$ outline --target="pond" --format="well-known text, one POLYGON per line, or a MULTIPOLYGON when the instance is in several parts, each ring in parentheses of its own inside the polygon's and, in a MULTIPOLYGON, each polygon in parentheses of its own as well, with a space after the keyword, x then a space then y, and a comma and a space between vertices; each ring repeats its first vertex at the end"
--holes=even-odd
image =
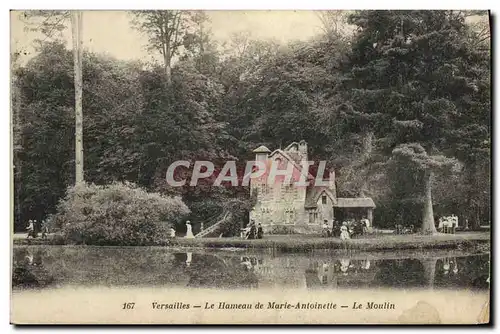
POLYGON ((345 323, 411 323, 416 322, 439 323, 475 323, 482 320, 489 298, 489 278, 490 258, 488 253, 466 253, 457 251, 401 252, 316 251, 307 253, 280 253, 270 250, 242 250, 176 249, 160 247, 91 247, 56 246, 14 246, 13 251, 11 322, 16 323, 41 324, 109 323, 116 324, 183 324, 204 323, 208 324, 345 323))
POLYGON ((224 250, 214 251, 170 249, 159 247, 118 247, 16 246, 13 250, 13 269, 12 284, 14 290, 99 286, 116 287, 125 286, 182 287, 186 289, 206 288, 227 289, 289 288, 330 289, 390 288, 395 289, 489 289, 490 256, 486 253, 472 254, 438 251, 429 252, 367 253, 344 251, 333 252, 295 253, 248 252, 243 250, 224 250))

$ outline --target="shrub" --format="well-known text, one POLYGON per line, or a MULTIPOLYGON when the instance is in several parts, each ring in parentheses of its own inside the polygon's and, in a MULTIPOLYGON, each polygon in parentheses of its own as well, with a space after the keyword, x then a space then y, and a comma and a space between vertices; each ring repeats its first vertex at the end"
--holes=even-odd
POLYGON ((273 227, 270 233, 271 234, 285 235, 288 234, 295 234, 295 232, 293 228, 286 226, 280 225, 276 225, 278 226, 273 226, 273 227))
POLYGON ((53 225, 60 227, 61 234, 68 242, 99 245, 135 245, 156 244, 167 238, 169 226, 190 212, 189 210, 179 197, 169 197, 156 193, 149 193, 131 183, 114 183, 106 186, 99 186, 92 184, 82 184, 69 188, 65 197, 58 205, 57 212, 51 220, 53 225))

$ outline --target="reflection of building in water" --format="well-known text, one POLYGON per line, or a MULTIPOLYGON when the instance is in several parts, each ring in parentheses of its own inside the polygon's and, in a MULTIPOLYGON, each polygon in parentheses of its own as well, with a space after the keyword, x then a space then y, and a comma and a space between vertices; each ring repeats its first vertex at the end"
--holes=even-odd
POLYGON ((307 288, 317 288, 322 287, 326 288, 370 286, 376 274, 376 270, 369 260, 351 260, 347 258, 342 258, 342 259, 327 261, 312 261, 306 270, 307 288))
POLYGON ((330 288, 347 287, 370 286, 374 279, 376 272, 376 266, 368 260, 351 260, 347 258, 327 260, 319 260, 303 257, 288 257, 284 258, 279 258, 265 259, 260 265, 252 268, 259 278, 259 287, 280 287, 309 288, 326 287, 330 288))
POLYGON ((275 287, 280 288, 284 287, 291 288, 309 288, 326 287, 330 288, 345 287, 371 286, 377 271, 376 263, 369 260, 353 260, 346 258, 327 260, 319 260, 302 256, 293 257, 261 258, 244 256, 238 259, 242 266, 252 271, 257 275, 259 282, 259 287, 264 287, 271 288, 275 287))
POLYGON ((279 288, 286 287, 302 289, 302 288, 306 289, 306 279, 304 273, 303 268, 307 267, 309 260, 304 257, 299 257, 295 258, 289 257, 285 258, 282 257, 278 258, 271 258, 263 260, 261 258, 258 262, 258 266, 253 269, 259 279, 259 287, 270 288, 276 287, 279 288))

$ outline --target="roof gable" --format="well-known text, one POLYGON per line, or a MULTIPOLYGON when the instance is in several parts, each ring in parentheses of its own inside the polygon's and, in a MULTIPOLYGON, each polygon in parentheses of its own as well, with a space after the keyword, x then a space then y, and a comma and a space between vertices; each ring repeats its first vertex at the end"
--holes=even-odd
POLYGON ((298 151, 299 143, 295 142, 293 142, 289 144, 285 149, 285 151, 289 151, 293 146, 297 146, 296 147, 298 151))
POLYGON ((330 198, 334 205, 337 201, 336 195, 333 192, 330 188, 326 187, 313 187, 315 186, 308 188, 307 195, 306 193, 305 207, 308 208, 312 208, 317 207, 317 202, 322 195, 324 194, 328 196, 330 198))
POLYGON ((286 152, 280 149, 277 149, 271 153, 269 157, 271 158, 277 154, 279 154, 285 158, 296 168, 304 175, 308 178, 306 179, 314 179, 314 178, 308 170, 307 174, 303 171, 302 166, 300 163, 295 160, 286 152))

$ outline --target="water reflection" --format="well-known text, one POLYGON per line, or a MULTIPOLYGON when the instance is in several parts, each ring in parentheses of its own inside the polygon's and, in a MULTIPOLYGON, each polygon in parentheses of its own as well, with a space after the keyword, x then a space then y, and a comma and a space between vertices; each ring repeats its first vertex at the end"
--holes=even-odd
POLYGON ((14 257, 12 275, 12 282, 13 286, 28 287, 43 287, 51 284, 54 280, 53 276, 45 269, 43 263, 44 252, 41 248, 33 251, 27 250, 19 252, 14 251, 14 257))
POLYGON ((115 286, 126 285, 204 287, 223 289, 233 289, 237 288, 252 289, 266 287, 308 289, 379 288, 460 289, 469 288, 488 289, 489 255, 473 255, 445 256, 428 253, 404 257, 397 254, 365 255, 353 253, 335 254, 282 254, 278 255, 219 252, 198 253, 194 252, 172 252, 164 248, 135 248, 59 247, 14 247, 13 286, 17 288, 23 287, 42 288, 47 286, 82 285, 102 285, 115 286))

